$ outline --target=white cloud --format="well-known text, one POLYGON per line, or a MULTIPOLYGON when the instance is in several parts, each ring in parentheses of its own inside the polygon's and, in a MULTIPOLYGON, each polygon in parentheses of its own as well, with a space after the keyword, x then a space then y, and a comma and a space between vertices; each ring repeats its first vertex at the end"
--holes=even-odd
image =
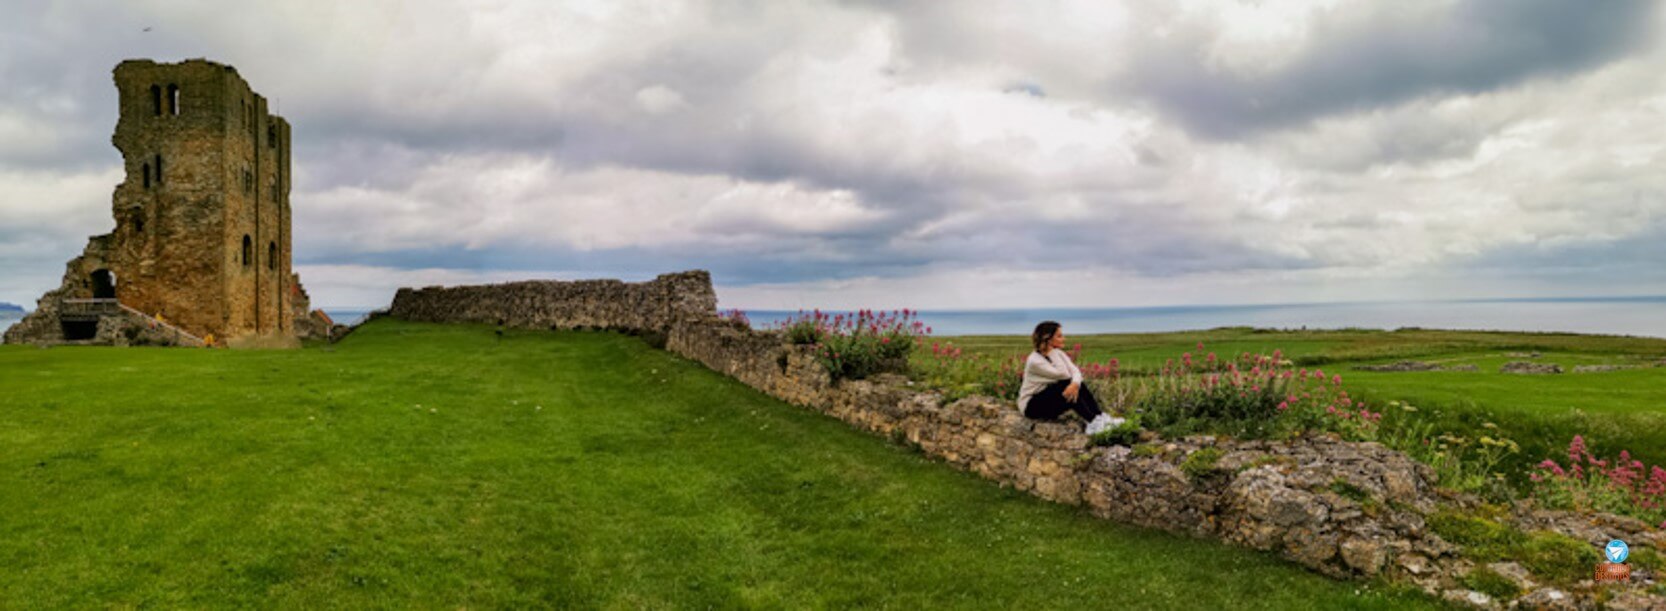
POLYGON ((673 89, 660 85, 655 85, 639 90, 636 94, 636 100, 638 104, 645 112, 655 115, 663 114, 689 106, 681 94, 673 89))

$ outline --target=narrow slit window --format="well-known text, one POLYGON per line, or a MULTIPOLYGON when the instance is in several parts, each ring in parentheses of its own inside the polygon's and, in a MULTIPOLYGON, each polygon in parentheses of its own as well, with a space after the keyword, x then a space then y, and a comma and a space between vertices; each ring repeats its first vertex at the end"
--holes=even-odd
POLYGON ((246 268, 250 267, 252 262, 252 240, 250 236, 245 234, 242 241, 242 265, 246 268))
POLYGON ((153 111, 154 116, 161 116, 162 112, 162 92, 160 86, 153 84, 150 88, 150 94, 153 111))
POLYGON ((171 83, 168 87, 168 105, 170 114, 176 116, 180 114, 180 90, 178 86, 171 83))
POLYGON ((277 259, 278 251, 275 242, 269 242, 267 262, 268 262, 268 269, 273 271, 277 270, 277 259))
POLYGON ((151 188, 151 165, 147 163, 142 166, 143 178, 143 187, 147 189, 151 188))

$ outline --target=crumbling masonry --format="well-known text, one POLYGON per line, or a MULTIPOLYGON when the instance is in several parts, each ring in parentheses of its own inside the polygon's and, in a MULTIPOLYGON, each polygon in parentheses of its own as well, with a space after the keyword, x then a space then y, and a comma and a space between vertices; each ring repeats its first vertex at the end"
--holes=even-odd
POLYGON ((296 339, 325 333, 291 267, 290 126, 282 117, 269 114, 266 99, 253 91, 231 66, 195 58, 171 65, 141 59, 124 61, 113 70, 119 97, 119 118, 112 141, 123 157, 126 177, 113 194, 114 232, 92 237, 82 254, 69 262, 61 286, 40 299, 36 310, 4 334, 5 343, 170 343, 199 345, 206 340, 230 344, 295 345, 296 339))

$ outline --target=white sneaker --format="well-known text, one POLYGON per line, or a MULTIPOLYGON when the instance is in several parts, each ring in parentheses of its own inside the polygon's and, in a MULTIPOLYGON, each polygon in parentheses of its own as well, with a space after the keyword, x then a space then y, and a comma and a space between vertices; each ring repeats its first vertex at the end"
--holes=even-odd
POLYGON ((1087 435, 1092 436, 1104 431, 1114 429, 1122 424, 1127 420, 1117 417, 1111 417, 1105 414, 1101 414, 1087 425, 1085 431, 1087 435))
POLYGON ((1110 417, 1102 413, 1096 417, 1085 426, 1085 434, 1092 436, 1097 434, 1109 428, 1110 417))

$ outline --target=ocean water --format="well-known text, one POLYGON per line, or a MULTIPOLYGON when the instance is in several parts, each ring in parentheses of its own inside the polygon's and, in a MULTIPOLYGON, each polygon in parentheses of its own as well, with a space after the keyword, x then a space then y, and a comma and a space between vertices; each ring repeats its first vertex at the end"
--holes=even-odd
POLYGON ((340 324, 352 325, 362 321, 372 310, 359 308, 349 309, 322 308, 330 317, 335 323, 340 324))
MULTIPOLYGON (((1117 308, 1090 308, 921 311, 919 318, 939 336, 996 334, 1025 336, 1039 320, 1058 320, 1072 333, 1154 332, 1203 329, 1227 326, 1326 329, 1354 327, 1380 329, 1408 327, 1455 329, 1559 332, 1666 337, 1666 296, 1655 297, 1450 301, 1117 308)), ((769 310, 746 310, 754 327, 762 328, 795 315, 797 311, 769 310)), ((325 308, 335 321, 349 324, 363 317, 370 310, 325 308)), ((0 312, 0 330, 21 319, 21 312, 0 312)))
MULTIPOLYGON (((1666 337, 1666 296, 1654 297, 1449 301, 1114 308, 1084 308, 922 311, 917 318, 932 327, 933 335, 1027 335, 1040 320, 1056 320, 1072 333, 1162 332, 1236 326, 1289 329, 1326 329, 1349 328, 1392 329, 1410 327, 1445 329, 1559 332, 1666 337)), ((745 312, 754 327, 761 328, 796 315, 797 311, 753 310, 745 312)))

